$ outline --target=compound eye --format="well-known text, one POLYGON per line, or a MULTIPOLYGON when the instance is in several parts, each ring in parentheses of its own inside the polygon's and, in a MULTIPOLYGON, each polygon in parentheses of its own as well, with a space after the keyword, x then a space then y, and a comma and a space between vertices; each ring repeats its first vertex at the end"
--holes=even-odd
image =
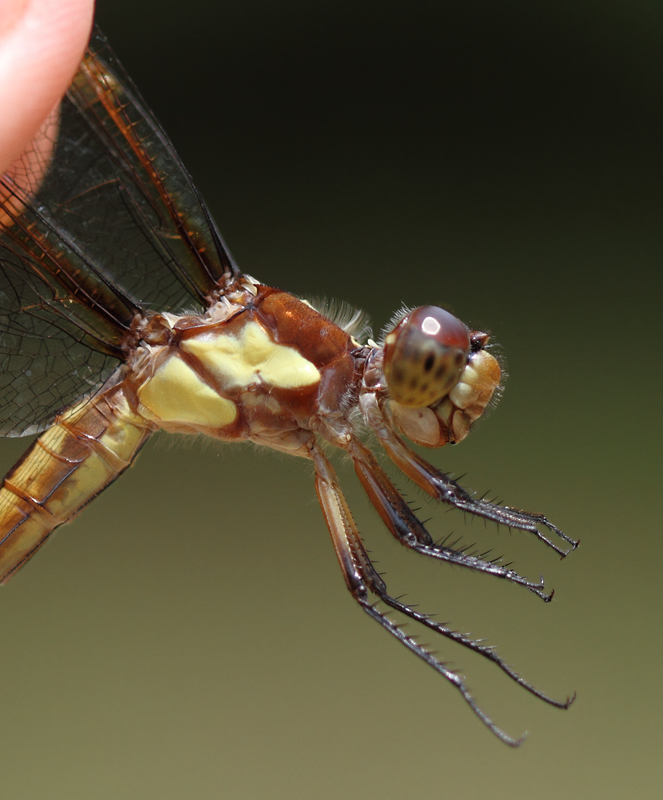
POLYGON ((468 328, 457 318, 443 309, 435 306, 424 306, 416 309, 406 316, 384 340, 384 375, 393 400, 403 406, 422 408, 438 401, 449 393, 456 384, 466 364, 470 350, 470 338, 468 328))

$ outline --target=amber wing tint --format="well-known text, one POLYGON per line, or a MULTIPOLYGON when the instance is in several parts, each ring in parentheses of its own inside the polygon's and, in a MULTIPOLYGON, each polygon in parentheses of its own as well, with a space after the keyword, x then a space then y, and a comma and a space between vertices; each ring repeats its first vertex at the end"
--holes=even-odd
POLYGON ((47 124, 42 142, 29 150, 0 183, 0 434, 13 436, 40 431, 49 425, 58 411, 101 385, 123 359, 121 345, 135 315, 155 310, 179 313, 204 308, 205 298, 221 278, 237 273, 231 257, 173 147, 97 30, 73 83, 61 105, 59 115, 47 124))

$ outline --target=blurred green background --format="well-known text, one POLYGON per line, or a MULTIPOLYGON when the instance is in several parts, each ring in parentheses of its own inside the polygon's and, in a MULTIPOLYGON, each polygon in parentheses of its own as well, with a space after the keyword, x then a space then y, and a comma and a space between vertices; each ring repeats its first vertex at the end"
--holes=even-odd
MULTIPOLYGON (((178 147, 205 196, 240 266, 258 278, 301 294, 342 298, 370 312, 377 330, 401 304, 446 303, 468 322, 491 329, 505 350, 510 376, 502 403, 462 446, 430 455, 480 492, 489 489, 510 504, 544 512, 583 545, 563 563, 530 538, 441 513, 432 526, 502 552, 531 578, 542 572, 558 594, 548 607, 523 590, 410 554, 393 542, 356 486, 351 467, 339 461, 340 475, 363 534, 393 589, 460 628, 488 638, 529 680, 557 697, 578 690, 577 704, 565 713, 538 702, 477 656, 441 640, 437 650, 464 673, 483 708, 512 734, 531 733, 521 750, 511 751, 487 733, 447 684, 372 623, 348 597, 319 511, 309 465, 254 448, 154 438, 131 470, 83 513, 0 592, 2 716, 0 758, 3 792, 12 798, 385 798, 657 798, 661 796, 661 468, 661 363, 657 345, 661 302, 662 206, 663 5, 644 1, 411 2, 99 0, 98 21, 178 147)), ((26 443, 3 442, 2 467, 9 468, 26 443)), ((424 501, 400 480, 416 505, 424 501)))

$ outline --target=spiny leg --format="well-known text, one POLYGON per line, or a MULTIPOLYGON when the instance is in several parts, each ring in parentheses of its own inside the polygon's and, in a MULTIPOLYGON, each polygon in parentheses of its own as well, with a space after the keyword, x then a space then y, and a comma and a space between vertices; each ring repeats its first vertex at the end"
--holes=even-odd
MULTIPOLYGON (((526 580, 513 571, 448 548, 440 547, 433 544, 427 531, 404 501, 377 462, 372 452, 358 440, 353 441, 349 449, 359 476, 371 500, 394 535, 405 544, 418 552, 498 576, 525 586, 548 602, 554 594, 547 595, 540 590, 540 586, 526 580), (398 522, 407 520, 410 524, 404 536, 398 522)), ((386 604, 427 627, 479 653, 495 663, 516 682, 544 701, 559 708, 566 708, 572 703, 575 696, 564 701, 557 701, 549 697, 523 679, 497 655, 493 648, 480 643, 431 619, 430 615, 422 614, 388 595, 382 579, 372 589, 386 604)))
POLYGON ((508 527, 530 532, 556 552, 563 558, 578 546, 579 542, 571 538, 553 524, 543 514, 535 514, 473 497, 454 480, 424 460, 406 445, 389 427, 385 420, 384 425, 376 426, 375 431, 381 444, 393 462, 414 482, 438 501, 452 505, 460 510, 485 518, 508 527), (570 548, 565 550, 556 545, 537 528, 540 524, 569 544, 570 548))
POLYGON ((510 746, 518 746, 523 739, 514 739, 499 728, 479 707, 460 676, 448 668, 378 609, 369 599, 369 591, 387 604, 410 618, 482 655, 495 663, 516 682, 538 697, 556 707, 567 708, 573 699, 562 703, 551 699, 525 681, 503 662, 493 649, 482 645, 418 612, 389 595, 385 583, 375 570, 362 544, 355 524, 332 468, 322 453, 312 443, 311 452, 316 474, 316 489, 323 512, 348 588, 363 610, 410 650, 427 663, 456 687, 475 714, 497 737, 510 746))
POLYGON ((545 593, 544 582, 542 576, 539 582, 533 582, 520 575, 514 570, 469 554, 436 544, 424 526, 403 499, 379 464, 371 451, 361 441, 353 439, 346 447, 353 460, 357 474, 372 503, 390 531, 403 545, 424 555, 495 576, 515 584, 523 586, 546 602, 551 600, 554 593, 545 593))
POLYGON ((413 607, 403 603, 398 599, 376 590, 376 593, 385 604, 402 613, 411 619, 483 656, 494 663, 520 686, 548 704, 561 709, 567 709, 575 700, 575 693, 564 701, 555 700, 524 679, 497 654, 494 646, 486 645, 450 628, 445 624, 435 622, 430 615, 416 611, 413 607))

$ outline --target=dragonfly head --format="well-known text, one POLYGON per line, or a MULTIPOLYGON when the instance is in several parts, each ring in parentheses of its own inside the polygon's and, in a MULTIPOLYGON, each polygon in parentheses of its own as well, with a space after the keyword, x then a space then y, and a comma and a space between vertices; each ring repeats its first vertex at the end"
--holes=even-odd
POLYGON ((435 306, 423 306, 408 312, 385 334, 383 348, 383 369, 389 408, 395 427, 412 440, 423 445, 436 447, 461 441, 468 434, 472 424, 484 411, 500 386, 502 371, 496 358, 485 349, 491 339, 488 333, 471 330, 450 312, 435 306))

